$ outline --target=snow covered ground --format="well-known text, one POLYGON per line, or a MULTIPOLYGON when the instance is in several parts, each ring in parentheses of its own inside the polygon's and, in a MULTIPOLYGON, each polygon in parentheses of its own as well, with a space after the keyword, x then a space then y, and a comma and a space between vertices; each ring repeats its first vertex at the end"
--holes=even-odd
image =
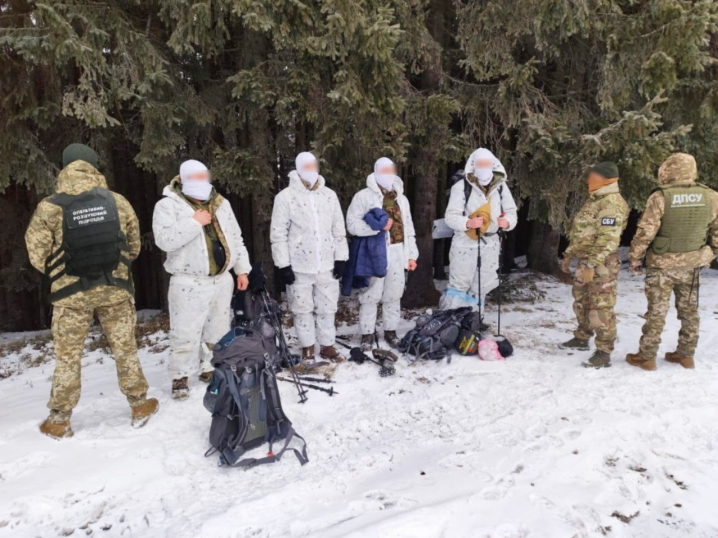
MULTIPOLYGON (((285 410, 309 446, 310 463, 302 468, 290 453, 279 463, 245 471, 217 466, 216 457, 204 458, 210 417, 201 404, 203 387, 196 384, 188 402, 170 401, 163 333, 156 336, 157 345, 142 349, 141 358, 151 386, 150 395, 160 398, 162 409, 143 430, 130 429, 128 408, 117 387, 113 361, 98 349, 83 358, 83 396, 73 418, 74 438, 57 442, 41 435, 36 428, 45 415, 53 364, 25 368, 22 373, 0 380, 0 538, 75 536, 198 538, 340 537, 451 538, 675 537, 718 538, 718 337, 718 273, 705 271, 701 291, 702 330, 695 372, 661 361, 657 372, 645 372, 626 365, 624 354, 636 350, 645 304, 641 279, 622 272, 618 305, 619 339, 612 369, 589 372, 578 365, 588 354, 569 355, 555 346, 569 337, 574 324, 569 287, 547 279, 539 283, 547 295, 539 304, 510 304, 503 321, 517 353, 505 363, 485 363, 473 358, 455 357, 452 363, 411 364, 401 360, 396 377, 381 379, 373 365, 343 364, 336 373, 338 396, 311 393, 309 402, 299 406, 293 386, 282 383, 285 410)), ((671 313, 661 352, 672 350, 678 336, 674 309, 671 313)))

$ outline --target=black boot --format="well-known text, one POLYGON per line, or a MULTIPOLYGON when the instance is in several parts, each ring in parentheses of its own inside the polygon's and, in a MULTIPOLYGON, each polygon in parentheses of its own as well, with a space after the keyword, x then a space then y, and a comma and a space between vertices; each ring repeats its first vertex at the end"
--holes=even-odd
POLYGON ((589 350, 589 340, 574 337, 571 339, 558 345, 559 349, 569 349, 576 350, 585 351, 589 350))
POLYGON ((400 341, 395 331, 384 330, 384 339, 387 344, 392 348, 398 348, 400 341))

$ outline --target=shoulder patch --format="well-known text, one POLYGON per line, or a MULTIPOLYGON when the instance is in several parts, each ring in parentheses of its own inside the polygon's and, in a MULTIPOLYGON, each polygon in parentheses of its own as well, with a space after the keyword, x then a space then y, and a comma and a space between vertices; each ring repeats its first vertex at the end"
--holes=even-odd
POLYGON ((601 220, 601 225, 604 226, 615 226, 617 221, 618 220, 614 217, 603 217, 601 220))

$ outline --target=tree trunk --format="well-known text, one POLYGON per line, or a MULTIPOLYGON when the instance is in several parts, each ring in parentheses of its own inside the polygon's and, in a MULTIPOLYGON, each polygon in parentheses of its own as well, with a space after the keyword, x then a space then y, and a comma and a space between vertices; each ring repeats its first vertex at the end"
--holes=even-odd
POLYGON ((559 244, 561 236, 559 232, 546 223, 538 221, 532 222, 531 236, 531 240, 529 244, 527 253, 528 267, 532 269, 549 275, 558 276, 561 274, 558 261, 558 256, 559 244))

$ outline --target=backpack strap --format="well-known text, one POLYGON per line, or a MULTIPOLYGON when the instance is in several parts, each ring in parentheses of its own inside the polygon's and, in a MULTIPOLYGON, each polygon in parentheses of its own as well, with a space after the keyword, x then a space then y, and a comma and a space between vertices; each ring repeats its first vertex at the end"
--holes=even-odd
POLYGON ((464 216, 467 216, 467 207, 470 196, 472 191, 472 187, 471 184, 468 179, 465 178, 463 179, 464 183, 464 196, 465 200, 464 209, 464 213, 463 211, 464 216))

